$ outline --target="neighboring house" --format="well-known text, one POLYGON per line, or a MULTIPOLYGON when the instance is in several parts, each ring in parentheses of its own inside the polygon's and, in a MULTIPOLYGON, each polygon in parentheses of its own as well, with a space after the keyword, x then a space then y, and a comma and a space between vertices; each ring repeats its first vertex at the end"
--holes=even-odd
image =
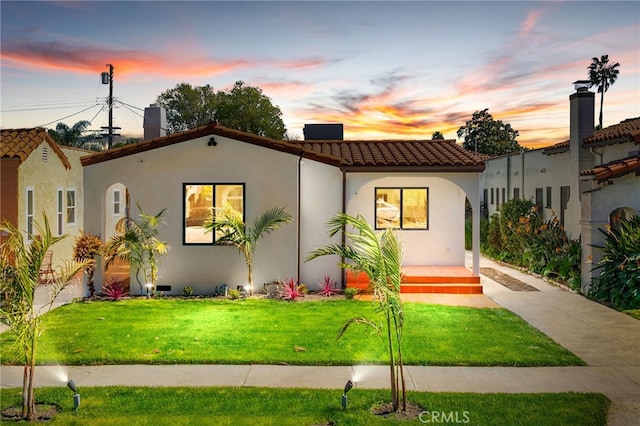
MULTIPOLYGON (((35 232, 34 220, 42 225, 44 212, 47 216, 53 235, 68 234, 66 238, 52 247, 53 257, 53 265, 57 266, 72 258, 75 239, 82 233, 84 213, 83 170, 79 158, 87 155, 88 151, 58 145, 49 135, 44 127, 30 129, 5 129, 1 131, 0 144, 0 193, 0 213, 2 222, 7 221, 26 233, 25 237, 35 232)), ((3 234, 0 238, 3 242, 7 235, 3 234)))
POLYGON ((591 246, 603 243, 602 234, 597 230, 611 223, 612 218, 637 214, 640 210, 640 117, 625 120, 618 124, 594 131, 594 93, 589 91, 586 83, 579 80, 576 84, 576 92, 570 96, 570 140, 549 147, 501 156, 486 160, 486 169, 482 177, 482 199, 489 215, 499 210, 501 204, 513 198, 531 199, 537 204, 546 221, 555 215, 563 224, 570 238, 574 239, 581 238, 582 250, 582 286, 585 291, 594 276, 600 272, 592 270, 601 257, 600 251, 591 246))
MULTIPOLYGON (((242 257, 233 248, 213 246, 213 235, 204 232, 202 225, 212 208, 227 204, 243 213, 248 222, 270 207, 281 206, 292 212, 294 222, 266 236, 258 245, 254 262, 255 290, 261 290, 261 284, 291 277, 314 288, 327 273, 340 282, 342 275, 337 258, 324 257, 305 263, 306 256, 315 249, 330 242, 340 242, 340 235, 329 240, 326 223, 338 212, 361 215, 378 228, 397 227, 405 248, 404 265, 441 265, 465 267, 464 234, 465 198, 473 205, 473 275, 479 278, 479 179, 484 166, 482 160, 452 141, 286 141, 269 139, 211 124, 207 126, 114 149, 82 158, 84 173, 86 231, 104 236, 111 236, 115 212, 129 211, 132 218, 138 217, 136 202, 148 213, 155 214, 166 207, 166 225, 160 227, 160 238, 170 245, 169 255, 161 260, 159 289, 172 294, 180 294, 184 286, 190 285, 196 293, 207 294, 223 283, 233 288, 247 283, 247 270, 242 257)), ((133 294, 144 292, 144 282, 139 287, 132 270, 130 287, 133 294)))

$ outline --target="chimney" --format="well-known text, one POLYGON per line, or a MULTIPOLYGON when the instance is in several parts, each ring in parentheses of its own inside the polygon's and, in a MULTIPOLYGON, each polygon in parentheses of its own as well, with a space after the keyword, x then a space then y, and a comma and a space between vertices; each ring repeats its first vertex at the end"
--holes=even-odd
POLYGON ((163 107, 153 104, 152 103, 149 107, 145 108, 143 124, 144 132, 144 140, 148 140, 154 138, 166 136, 167 123, 166 116, 166 111, 163 107))
POLYGON ((328 124, 305 124, 303 131, 304 136, 304 140, 344 140, 343 131, 343 124, 328 124))
POLYGON ((594 131, 594 104, 595 94, 589 91, 590 80, 579 80, 573 83, 576 90, 570 97, 570 160, 579 160, 580 164, 580 170, 593 167, 593 156, 588 149, 583 148, 582 144, 584 139, 593 135, 594 131), (583 161, 587 161, 583 166, 583 161))

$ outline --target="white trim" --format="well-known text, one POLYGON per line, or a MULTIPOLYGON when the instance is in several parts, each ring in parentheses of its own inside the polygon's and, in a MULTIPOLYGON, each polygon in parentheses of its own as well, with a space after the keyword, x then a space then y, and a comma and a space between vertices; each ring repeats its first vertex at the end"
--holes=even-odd
POLYGON ((28 186, 30 187, 26 187, 25 206, 25 232, 26 236, 25 240, 28 242, 32 241, 32 236, 34 232, 34 223, 35 201, 35 191, 33 186, 28 186), (29 202, 29 201, 31 201, 31 207, 29 202))
POLYGON ((76 224, 77 216, 77 204, 78 206, 77 193, 76 188, 72 187, 67 188, 66 205, 66 224, 69 226, 73 226, 76 224), (73 204, 74 205, 70 206, 69 201, 69 197, 70 193, 73 193, 73 204), (70 212, 72 207, 73 216, 72 220, 69 220, 70 212))
POLYGON ((64 191, 64 187, 58 187, 56 194, 56 231, 58 237, 64 234, 65 205, 64 191))

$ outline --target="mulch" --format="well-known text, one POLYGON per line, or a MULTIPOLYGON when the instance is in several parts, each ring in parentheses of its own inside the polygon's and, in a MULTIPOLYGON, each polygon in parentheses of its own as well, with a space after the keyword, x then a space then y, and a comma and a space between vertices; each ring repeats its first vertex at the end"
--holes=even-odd
POLYGON ((497 270, 493 268, 488 268, 480 268, 480 273, 500 284, 508 288, 513 291, 523 291, 527 292, 532 291, 539 291, 538 289, 528 284, 509 275, 497 270))

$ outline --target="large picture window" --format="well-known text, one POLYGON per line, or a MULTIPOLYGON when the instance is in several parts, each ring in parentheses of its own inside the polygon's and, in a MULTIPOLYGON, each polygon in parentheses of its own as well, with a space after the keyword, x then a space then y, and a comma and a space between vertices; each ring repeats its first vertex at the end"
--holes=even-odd
POLYGON ((229 207, 237 211, 244 216, 244 184, 235 184, 225 183, 221 184, 211 183, 185 183, 183 186, 184 212, 183 243, 190 245, 212 245, 214 242, 214 234, 210 232, 206 232, 204 227, 206 222, 211 216, 215 208, 229 207))
POLYGON ((376 229, 394 228, 405 229, 417 229, 424 230, 428 229, 428 188, 375 188, 376 207, 375 211, 376 229))

